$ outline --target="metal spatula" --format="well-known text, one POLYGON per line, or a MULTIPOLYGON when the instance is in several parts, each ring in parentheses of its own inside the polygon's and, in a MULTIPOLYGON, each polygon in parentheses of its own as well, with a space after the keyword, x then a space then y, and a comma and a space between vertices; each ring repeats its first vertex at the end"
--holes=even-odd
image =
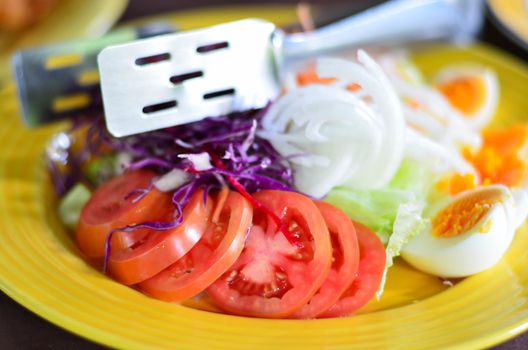
POLYGON ((99 55, 98 60, 106 119, 108 130, 115 136, 120 137, 186 123, 239 110, 262 107, 280 92, 282 69, 289 60, 324 53, 349 46, 375 42, 391 43, 412 40, 423 40, 445 38, 458 39, 472 37, 481 26, 482 0, 395 0, 378 6, 310 33, 286 35, 269 22, 254 19, 242 20, 193 31, 167 35, 106 48, 99 55))

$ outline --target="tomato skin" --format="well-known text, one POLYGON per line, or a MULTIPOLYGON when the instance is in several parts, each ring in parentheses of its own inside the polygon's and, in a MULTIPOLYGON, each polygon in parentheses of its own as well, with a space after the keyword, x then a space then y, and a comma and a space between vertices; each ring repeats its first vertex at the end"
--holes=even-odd
POLYGON ((204 204, 203 198, 204 194, 201 190, 195 192, 183 209, 183 220, 180 225, 175 228, 162 231, 150 230, 144 242, 140 243, 135 247, 118 250, 112 249, 108 262, 109 272, 119 282, 129 285, 138 283, 155 275, 185 255, 200 239, 209 225, 211 213, 213 208, 212 199, 208 196, 204 204))
POLYGON ((330 233, 334 239, 332 242, 334 251, 340 255, 341 265, 337 267, 333 265, 326 279, 315 295, 300 309, 296 313, 292 315, 292 318, 314 318, 327 310, 337 302, 341 296, 351 284, 357 275, 360 254, 359 249, 355 226, 345 213, 339 209, 327 203, 318 201, 316 204, 324 218, 330 233))
MULTIPOLYGON (((298 193, 272 190, 265 190, 255 194, 254 198, 275 213, 282 215, 287 224, 298 223, 304 231, 311 235, 313 250, 313 254, 308 261, 295 260, 291 257, 296 256, 297 247, 288 243, 283 233, 278 230, 277 226, 269 217, 265 221, 266 227, 254 217, 253 226, 248 238, 245 249, 232 267, 220 278, 207 289, 208 294, 218 307, 233 314, 256 317, 279 318, 287 317, 291 315, 309 301, 325 280, 331 265, 331 245, 328 230, 321 214, 311 199, 298 193), (267 297, 257 288, 259 294, 255 294, 252 285, 261 282, 254 282, 262 278, 259 265, 265 268, 261 270, 283 281, 283 276, 288 278, 284 285, 288 286, 282 295, 267 297), (241 287, 237 287, 233 276, 238 276, 241 287), (249 270, 255 271, 250 278, 249 270), (263 251, 263 245, 267 250, 263 251)), ((268 280, 271 284, 277 280, 268 280)))
POLYGON ((218 199, 212 221, 202 239, 181 259, 156 275, 139 284, 140 289, 147 294, 159 299, 174 302, 189 298, 204 290, 224 273, 236 260, 242 251, 245 238, 252 220, 253 209, 249 202, 236 192, 229 192, 225 200, 218 199))
POLYGON ((358 274, 356 278, 349 287, 343 294, 338 302, 320 316, 325 318, 330 317, 337 317, 349 315, 369 302, 374 296, 381 282, 386 262, 386 253, 383 245, 377 236, 369 229, 361 224, 354 222, 359 243, 360 255, 358 274))
MULTIPOLYGON (((126 198, 134 190, 148 188, 155 173, 147 170, 137 170, 112 178, 97 189, 82 210, 76 230, 76 238, 79 246, 84 255, 93 258, 102 258, 105 254, 105 242, 108 234, 114 229, 147 221, 163 221, 170 212, 172 207, 170 195, 153 188, 140 200, 134 203, 134 196, 126 198)), ((130 234, 121 233, 113 235, 111 245, 116 248, 124 248, 129 246, 144 235, 144 231, 130 234)))

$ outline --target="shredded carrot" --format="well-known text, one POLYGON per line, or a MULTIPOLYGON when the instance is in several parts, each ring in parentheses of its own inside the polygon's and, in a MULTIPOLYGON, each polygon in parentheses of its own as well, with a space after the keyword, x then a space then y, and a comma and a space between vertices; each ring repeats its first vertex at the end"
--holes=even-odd
MULTIPOLYGON (((325 78, 319 77, 314 67, 309 68, 297 74, 297 81, 298 85, 303 86, 314 84, 331 84, 337 80, 334 78, 325 78)), ((356 83, 352 83, 346 86, 348 91, 354 92, 358 91, 362 89, 361 85, 356 83)))
POLYGON ((428 130, 427 130, 423 127, 419 125, 409 122, 408 121, 408 126, 412 129, 413 129, 424 135, 428 135, 430 134, 428 130))
POLYGON ((313 84, 328 84, 332 83, 337 79, 333 78, 323 78, 319 77, 314 67, 309 68, 309 69, 302 71, 297 74, 297 83, 301 86, 303 86, 313 84))
POLYGON ((352 83, 347 86, 347 90, 348 90, 352 92, 358 91, 362 89, 361 85, 360 85, 356 83, 352 83))
POLYGON ((410 107, 414 109, 419 109, 421 105, 420 104, 417 100, 413 99, 410 99, 408 102, 410 107))
POLYGON ((216 200, 215 207, 213 211, 213 213, 211 217, 211 222, 216 223, 218 223, 220 219, 221 212, 227 199, 229 195, 229 187, 227 186, 223 186, 221 190, 218 193, 216 200))

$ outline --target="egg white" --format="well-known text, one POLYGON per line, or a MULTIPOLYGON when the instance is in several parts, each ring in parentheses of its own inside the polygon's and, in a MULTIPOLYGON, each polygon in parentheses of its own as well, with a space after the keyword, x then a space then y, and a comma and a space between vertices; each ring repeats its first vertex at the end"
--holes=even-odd
POLYGON ((472 115, 465 119, 466 124, 473 128, 478 129, 488 124, 496 110, 499 97, 499 85, 498 80, 494 72, 488 68, 476 65, 462 65, 450 65, 438 73, 434 80, 437 83, 441 83, 452 80, 459 77, 478 77, 484 84, 486 93, 483 104, 479 110, 472 115))
POLYGON ((493 187, 501 190, 501 200, 496 202, 481 220, 465 233, 452 237, 437 237, 432 234, 431 225, 425 229, 404 246, 401 255, 409 263, 418 269, 431 274, 443 277, 465 277, 485 270, 495 265, 502 257, 512 242, 517 224, 513 220, 516 216, 513 196, 508 188, 501 185, 494 185, 463 192, 452 199, 437 206, 432 210, 431 217, 434 217, 437 213, 448 205, 466 195, 470 195, 476 191, 493 187))

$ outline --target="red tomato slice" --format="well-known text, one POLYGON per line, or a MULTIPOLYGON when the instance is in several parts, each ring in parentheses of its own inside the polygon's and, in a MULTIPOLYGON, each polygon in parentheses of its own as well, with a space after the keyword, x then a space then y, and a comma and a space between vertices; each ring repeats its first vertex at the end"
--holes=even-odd
MULTIPOLYGON (((140 200, 134 201, 135 196, 130 194, 135 190, 148 188, 155 173, 145 170, 138 170, 115 177, 107 182, 97 189, 82 210, 76 232, 77 242, 82 252, 88 257, 99 258, 105 256, 105 240, 110 231, 114 229, 147 221, 156 221, 163 220, 171 210, 171 198, 169 194, 153 189, 140 200)), ((121 233, 113 235, 111 242, 112 247, 117 248, 129 247, 136 240, 144 236, 146 232, 142 231, 129 234, 121 233)))
POLYGON ((294 237, 299 240, 302 246, 295 246, 289 243, 282 232, 278 230, 277 226, 270 218, 260 211, 256 211, 253 218, 253 225, 243 252, 232 267, 220 278, 208 288, 207 292, 217 306, 233 314, 273 318, 288 317, 307 303, 322 284, 329 272, 332 252, 328 230, 322 215, 311 199, 296 193, 283 191, 265 190, 255 194, 254 198, 275 213, 279 214, 294 237))
POLYGON ((341 296, 351 284, 356 277, 358 269, 359 259, 359 251, 358 242, 354 225, 347 215, 337 208, 325 202, 316 202, 317 206, 324 218, 330 234, 333 252, 331 269, 326 279, 315 295, 311 298, 309 302, 291 316, 294 318, 313 318, 327 310, 337 302, 341 296))
POLYGON ((366 304, 373 298, 381 282, 386 262, 386 253, 383 245, 377 236, 369 229, 361 224, 354 222, 359 243, 360 257, 358 275, 347 290, 343 294, 338 302, 319 317, 337 317, 350 315, 350 314, 366 304))
POLYGON ((236 192, 229 192, 226 199, 222 200, 222 195, 218 196, 215 212, 210 225, 202 238, 189 253, 166 269, 153 277, 139 284, 142 291, 159 299, 170 301, 180 301, 196 295, 205 289, 225 272, 235 261, 243 249, 245 237, 252 220, 253 209, 249 202, 236 192))
POLYGON ((213 206, 211 198, 207 198, 204 205, 204 194, 201 190, 195 192, 183 209, 183 220, 181 224, 173 229, 163 231, 149 230, 149 234, 141 241, 137 242, 131 247, 119 250, 112 249, 108 262, 109 272, 115 279, 124 284, 136 284, 153 276, 169 266, 185 255, 201 238, 209 225, 213 206))

